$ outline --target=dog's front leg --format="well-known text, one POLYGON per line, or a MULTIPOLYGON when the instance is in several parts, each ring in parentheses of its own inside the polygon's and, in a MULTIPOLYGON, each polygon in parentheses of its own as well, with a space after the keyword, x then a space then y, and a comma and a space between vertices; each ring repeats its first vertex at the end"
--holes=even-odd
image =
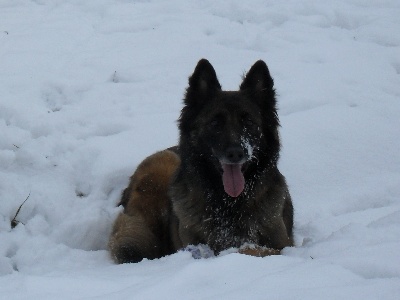
POLYGON ((269 256, 274 255, 280 255, 281 250, 277 249, 270 248, 257 245, 244 245, 238 249, 238 253, 252 256, 261 257, 269 256))

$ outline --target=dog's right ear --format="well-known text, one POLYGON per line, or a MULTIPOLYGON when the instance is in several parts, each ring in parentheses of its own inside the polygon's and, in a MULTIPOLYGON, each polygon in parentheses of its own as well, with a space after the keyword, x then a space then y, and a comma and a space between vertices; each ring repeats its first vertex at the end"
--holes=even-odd
POLYGON ((214 93, 219 90, 221 90, 221 86, 217 78, 216 73, 213 67, 207 59, 201 59, 198 63, 193 73, 189 79, 189 86, 187 89, 186 99, 185 100, 186 104, 190 104, 191 101, 203 99, 203 101, 208 98, 214 93))

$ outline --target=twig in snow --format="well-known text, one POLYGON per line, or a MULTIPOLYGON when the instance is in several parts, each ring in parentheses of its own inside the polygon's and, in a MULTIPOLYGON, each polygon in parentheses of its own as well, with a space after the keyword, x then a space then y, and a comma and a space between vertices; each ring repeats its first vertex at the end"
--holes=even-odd
POLYGON ((16 227, 20 222, 17 220, 16 219, 22 207, 29 198, 31 193, 29 193, 29 194, 25 200, 19 207, 14 217, 11 221, 11 227, 12 229, 16 227))

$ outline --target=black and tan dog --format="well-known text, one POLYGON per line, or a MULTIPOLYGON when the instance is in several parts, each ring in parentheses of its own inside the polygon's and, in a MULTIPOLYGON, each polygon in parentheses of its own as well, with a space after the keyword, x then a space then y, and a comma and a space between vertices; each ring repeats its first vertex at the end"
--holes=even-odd
POLYGON ((259 256, 277 254, 285 247, 293 245, 293 208, 290 195, 284 178, 277 168, 280 149, 279 126, 273 82, 266 64, 262 61, 256 62, 246 75, 238 91, 222 91, 213 66, 207 60, 201 59, 189 81, 179 122, 180 137, 179 146, 152 154, 139 165, 122 197, 120 204, 124 206, 124 211, 116 220, 109 244, 112 256, 117 263, 137 262, 145 258, 152 259, 171 254, 189 245, 207 244, 216 254, 228 248, 238 248, 241 253, 259 256))

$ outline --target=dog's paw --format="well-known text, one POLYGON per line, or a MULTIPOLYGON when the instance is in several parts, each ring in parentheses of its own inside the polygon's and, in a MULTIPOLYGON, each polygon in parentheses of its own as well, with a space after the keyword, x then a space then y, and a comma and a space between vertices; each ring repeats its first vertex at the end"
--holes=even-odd
POLYGON ((281 250, 270 248, 252 244, 245 244, 238 249, 238 253, 248 255, 259 257, 262 257, 274 255, 280 255, 281 251, 281 250))
POLYGON ((214 257, 215 256, 213 251, 210 249, 208 245, 200 244, 196 245, 189 245, 183 249, 183 251, 187 251, 191 253, 193 258, 197 259, 214 257))

